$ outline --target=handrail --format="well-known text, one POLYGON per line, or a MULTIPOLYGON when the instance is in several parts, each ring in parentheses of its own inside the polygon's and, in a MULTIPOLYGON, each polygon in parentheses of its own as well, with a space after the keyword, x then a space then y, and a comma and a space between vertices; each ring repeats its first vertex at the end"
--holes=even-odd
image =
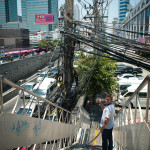
POLYGON ((150 115, 149 111, 150 105, 149 106, 150 96, 150 75, 147 75, 145 79, 143 81, 134 92, 130 97, 124 104, 118 113, 116 114, 115 119, 115 126, 113 132, 114 136, 114 140, 115 146, 117 149, 134 149, 138 150, 143 149, 149 149, 150 126, 150 115), (147 100, 145 96, 144 98, 144 102, 142 104, 142 102, 143 98, 140 102, 140 94, 138 94, 148 83, 147 90, 147 100), (148 139, 147 141, 145 140, 143 144, 143 138, 140 137, 144 137, 144 139, 148 139), (147 109, 142 109, 141 107, 141 103, 143 108, 144 107, 147 109), (133 106, 133 103, 135 108, 131 108, 131 106, 133 106), (145 116, 142 115, 144 114, 145 116))
MULTIPOLYGON (((79 108, 77 113, 71 112, 61 107, 34 93, 20 86, 15 84, 1 75, 0 76, 0 110, 1 120, 2 124, 9 124, 7 121, 11 122, 8 128, 13 132, 13 136, 9 136, 7 142, 1 143, 1 146, 5 147, 5 149, 10 149, 14 148, 11 143, 15 143, 15 147, 19 147, 28 145, 29 146, 33 147, 33 149, 36 149, 36 147, 41 147, 39 148, 45 147, 46 150, 49 145, 51 145, 47 143, 51 143, 52 147, 53 150, 57 145, 59 141, 59 149, 69 146, 73 143, 77 142, 77 138, 78 130, 81 128, 88 128, 90 123, 90 119, 87 112, 85 110, 81 110, 84 109, 79 107, 79 108), (13 113, 7 113, 4 109, 3 105, 2 82, 22 91, 22 99, 20 94, 18 99, 17 99, 15 104, 11 112, 13 113), (25 142, 21 140, 22 139, 17 136, 22 133, 18 131, 17 125, 19 125, 19 121, 24 128, 28 128, 29 131, 23 133, 23 138, 28 137, 28 132, 33 133, 31 132, 35 131, 33 132, 35 133, 30 135, 30 140, 24 139, 26 140, 25 142), (55 134, 51 132, 51 134, 47 134, 51 129, 55 128, 56 125, 57 129, 53 130, 55 131, 57 130, 56 134, 55 134), (29 100, 25 99, 25 92, 31 95, 29 100), (40 137, 38 139, 37 137, 37 133, 41 131, 45 131, 40 133, 40 137), (17 108, 22 108, 20 113, 17 108), (23 115, 20 121, 20 115, 23 115), (34 98, 37 98, 35 103, 34 98), (21 106, 17 103, 19 103, 21 102, 21 106), (43 125, 42 128, 41 128, 41 123, 43 125), (45 129, 44 126, 48 126, 45 129), (40 128, 40 131, 38 131, 38 128, 40 128), (19 141, 18 143, 14 141, 19 141), (28 117, 32 117, 32 119, 30 118, 28 117), (28 111, 33 110, 30 112, 28 111), (25 122, 23 121, 26 120, 25 122), (84 125, 89 125, 87 126, 84 125), (42 143, 44 142, 45 144, 42 143)), ((6 138, 5 135, 6 135, 10 134, 8 130, 4 130, 7 128, 1 128, 2 131, 6 133, 4 136, 4 140, 6 138)))
POLYGON ((127 107, 135 96, 141 91, 146 84, 148 84, 148 92, 147 96, 146 111, 146 119, 145 120, 147 123, 148 119, 148 115, 149 107, 149 103, 150 91, 149 93, 150 89, 150 82, 149 84, 150 80, 150 75, 147 75, 145 79, 143 81, 131 96, 125 103, 118 113, 115 115, 115 121, 118 117, 121 113, 122 113, 123 109, 127 107))
POLYGON ((22 90, 27 93, 42 100, 47 103, 54 106, 55 107, 57 107, 69 113, 72 113, 67 110, 58 106, 53 103, 38 95, 37 94, 30 91, 18 85, 17 85, 5 78, 0 75, 0 80, 1 78, 3 82, 11 86, 20 90, 22 90))

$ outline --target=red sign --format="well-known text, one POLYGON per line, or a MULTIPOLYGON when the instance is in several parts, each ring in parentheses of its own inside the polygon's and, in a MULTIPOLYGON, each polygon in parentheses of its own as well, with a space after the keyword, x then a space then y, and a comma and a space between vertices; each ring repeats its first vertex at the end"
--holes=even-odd
MULTIPOLYGON (((28 150, 25 148, 21 148, 21 150, 28 150)), ((32 150, 34 149, 29 149, 32 150)), ((36 148, 35 150, 37 150, 36 148)))
POLYGON ((53 24, 53 14, 35 14, 35 24, 53 24))

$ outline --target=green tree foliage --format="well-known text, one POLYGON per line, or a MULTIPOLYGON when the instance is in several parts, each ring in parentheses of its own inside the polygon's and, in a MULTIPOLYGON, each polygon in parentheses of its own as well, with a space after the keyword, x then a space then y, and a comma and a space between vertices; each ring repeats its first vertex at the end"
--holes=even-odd
POLYGON ((60 42, 57 40, 53 40, 55 41, 52 41, 53 46, 54 46, 58 45, 56 44, 60 42))
POLYGON ((44 48, 42 47, 46 48, 50 47, 52 44, 50 41, 42 40, 38 43, 38 47, 40 48, 44 48))
POLYGON ((86 57, 82 55, 82 59, 81 57, 77 62, 78 66, 77 70, 79 77, 80 82, 79 83, 81 86, 86 79, 87 86, 86 91, 85 91, 88 96, 96 96, 96 94, 100 94, 102 90, 103 91, 110 93, 112 93, 117 87, 116 83, 117 79, 115 77, 114 71, 117 67, 117 66, 114 61, 108 58, 104 57, 96 57, 92 55, 90 55, 86 57))
POLYGON ((41 40, 38 44, 39 49, 40 48, 44 48, 42 47, 47 48, 52 48, 56 46, 59 41, 57 40, 51 41, 41 40))

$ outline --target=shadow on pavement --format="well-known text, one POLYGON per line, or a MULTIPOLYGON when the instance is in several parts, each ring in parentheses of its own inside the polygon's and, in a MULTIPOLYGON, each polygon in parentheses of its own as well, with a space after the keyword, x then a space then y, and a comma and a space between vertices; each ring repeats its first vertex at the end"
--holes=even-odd
POLYGON ((81 149, 86 150, 102 150, 102 147, 100 146, 93 146, 89 145, 85 144, 87 145, 81 144, 77 144, 73 146, 68 149, 69 150, 74 150, 79 149, 83 150, 81 149))

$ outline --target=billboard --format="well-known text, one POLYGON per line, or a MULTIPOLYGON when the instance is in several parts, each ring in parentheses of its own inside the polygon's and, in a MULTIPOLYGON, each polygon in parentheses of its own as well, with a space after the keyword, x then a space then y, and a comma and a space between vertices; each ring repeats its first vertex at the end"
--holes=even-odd
POLYGON ((35 14, 35 24, 53 24, 53 14, 35 14))
POLYGON ((137 38, 137 42, 139 42, 145 44, 146 42, 145 38, 137 38))

